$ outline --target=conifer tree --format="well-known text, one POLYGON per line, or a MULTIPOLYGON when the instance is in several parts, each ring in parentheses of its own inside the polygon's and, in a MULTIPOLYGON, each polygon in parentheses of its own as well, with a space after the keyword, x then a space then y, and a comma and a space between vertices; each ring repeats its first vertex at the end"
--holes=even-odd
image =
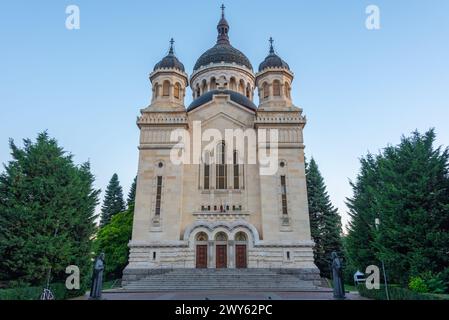
POLYGON ((125 210, 125 203, 123 197, 123 191, 118 178, 118 174, 114 173, 107 187, 105 196, 101 210, 101 217, 100 226, 102 227, 107 224, 111 220, 112 216, 125 210))
POLYGON ((128 194, 127 203, 128 208, 129 208, 135 204, 136 189, 137 179, 137 175, 134 179, 129 192, 128 194))
POLYGON ((23 148, 17 147, 12 139, 10 143, 12 159, 5 167, 5 172, 0 174, 0 278, 35 285, 44 285, 50 270, 51 282, 65 281, 66 277, 65 270, 68 265, 75 265, 80 268, 81 284, 86 286, 91 269, 92 240, 95 230, 95 208, 98 202, 98 195, 100 191, 93 188, 94 178, 87 163, 80 166, 74 165, 71 155, 67 153, 45 132, 38 135, 36 142, 25 139, 23 148))
POLYGON ((320 271, 322 276, 330 278, 331 274, 330 268, 331 258, 331 252, 336 251, 342 258, 341 225, 341 219, 336 208, 333 207, 326 189, 324 180, 314 159, 312 158, 309 164, 306 165, 306 173, 308 197, 309 211, 312 238, 315 243, 314 254, 315 262, 320 271))
POLYGON ((389 146, 376 156, 368 155, 362 162, 362 168, 353 186, 354 196, 347 201, 352 219, 349 229, 347 244, 347 252, 354 265, 363 270, 369 263, 378 265, 380 260, 384 261, 389 279, 397 283, 406 284, 411 277, 428 272, 435 274, 443 273, 449 275, 449 162, 449 149, 434 148, 435 134, 433 129, 422 135, 416 131, 409 137, 402 137, 400 144, 396 146, 389 146), (380 218, 380 225, 377 230, 374 222, 376 218, 380 218))

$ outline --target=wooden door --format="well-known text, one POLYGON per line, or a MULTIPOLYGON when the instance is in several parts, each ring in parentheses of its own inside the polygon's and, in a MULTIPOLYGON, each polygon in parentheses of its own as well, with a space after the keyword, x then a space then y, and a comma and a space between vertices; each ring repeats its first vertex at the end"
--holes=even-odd
POLYGON ((196 248, 196 268, 207 268, 207 245, 197 245, 196 248))
POLYGON ((216 268, 227 268, 227 245, 216 245, 216 268))
POLYGON ((242 244, 244 245, 236 245, 236 268, 247 268, 247 262, 246 245, 242 244))

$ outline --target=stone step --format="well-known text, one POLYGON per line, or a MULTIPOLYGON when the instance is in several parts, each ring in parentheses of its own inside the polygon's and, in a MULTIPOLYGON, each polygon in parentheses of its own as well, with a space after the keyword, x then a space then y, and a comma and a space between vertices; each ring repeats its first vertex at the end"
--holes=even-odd
POLYGON ((158 274, 148 275, 139 280, 130 282, 125 281, 123 287, 124 291, 164 291, 225 290, 236 290, 241 291, 248 290, 267 291, 265 290, 290 291, 318 291, 318 288, 314 285, 313 281, 302 280, 295 276, 290 274, 283 274, 267 269, 175 269, 171 270, 163 270, 158 274))

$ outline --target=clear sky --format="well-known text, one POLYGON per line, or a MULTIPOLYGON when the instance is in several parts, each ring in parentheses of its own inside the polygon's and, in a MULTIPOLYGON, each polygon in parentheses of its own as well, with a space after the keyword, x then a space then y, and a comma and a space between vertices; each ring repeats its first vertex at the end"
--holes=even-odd
MULTIPOLYGON (((420 1, 416 0, 266 1, 229 0, 225 2, 231 43, 247 55, 255 69, 268 53, 268 37, 274 36, 276 52, 289 64, 295 75, 292 93, 295 104, 303 108, 308 120, 305 130, 306 156, 315 158, 326 181, 332 201, 339 209, 345 223, 347 218, 344 199, 352 194, 348 181, 355 178, 359 168, 359 158, 369 151, 375 152, 390 143, 397 144, 402 134, 407 134, 416 129, 423 131, 435 126, 439 145, 449 145, 449 0, 420 1), (365 9, 370 3, 380 7, 381 30, 365 29, 365 9)), ((170 36, 175 38, 176 53, 190 74, 197 58, 215 43, 220 1, 147 1, 60 0, 34 1, 3 1, 0 7, 0 164, 10 160, 8 139, 13 138, 19 144, 24 137, 35 138, 38 132, 46 130, 67 150, 74 154, 77 164, 90 159, 97 187, 104 189, 113 173, 117 172, 126 194, 137 170, 138 152, 138 129, 135 123, 140 108, 147 106, 150 100, 149 71, 167 53, 170 36), (65 8, 72 4, 79 5, 81 16, 80 30, 67 30, 65 8)), ((186 105, 192 100, 188 92, 186 105)))

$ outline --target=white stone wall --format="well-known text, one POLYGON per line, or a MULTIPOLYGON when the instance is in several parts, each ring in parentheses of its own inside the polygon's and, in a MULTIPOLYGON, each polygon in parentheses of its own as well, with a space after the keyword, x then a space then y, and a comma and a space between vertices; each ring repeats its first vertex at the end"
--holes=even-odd
MULTIPOLYGON (((275 102, 258 111, 250 110, 231 101, 229 95, 215 95, 212 101, 187 113, 176 108, 172 110, 151 106, 143 110, 137 124, 141 131, 137 188, 134 221, 128 270, 147 268, 194 268, 196 263, 195 236, 197 232, 204 231, 209 235, 209 267, 215 267, 214 236, 220 230, 228 235, 228 267, 235 267, 234 236, 239 229, 248 235, 247 262, 249 268, 301 268, 316 269, 314 264, 308 211, 304 159, 303 129, 305 122, 301 109, 291 106, 277 106, 275 102), (215 190, 212 176, 210 191, 203 188, 203 166, 199 164, 175 166, 170 160, 170 151, 175 143, 169 141, 171 131, 178 128, 192 130, 194 121, 201 121, 202 130, 213 128, 224 134, 224 129, 275 128, 279 130, 279 161, 286 164, 273 176, 260 176, 258 164, 245 164, 241 172, 242 188, 238 190, 215 190), (242 205, 242 210, 223 213, 205 212, 200 207, 218 204, 242 205), (157 176, 163 176, 161 212, 159 217, 155 215, 156 186, 157 176), (283 216, 282 210, 280 176, 286 175, 288 210, 288 216, 283 216)), ((199 82, 206 73, 198 72, 192 83, 199 82)), ((231 167, 228 171, 228 185, 232 186, 232 172, 231 167)))

